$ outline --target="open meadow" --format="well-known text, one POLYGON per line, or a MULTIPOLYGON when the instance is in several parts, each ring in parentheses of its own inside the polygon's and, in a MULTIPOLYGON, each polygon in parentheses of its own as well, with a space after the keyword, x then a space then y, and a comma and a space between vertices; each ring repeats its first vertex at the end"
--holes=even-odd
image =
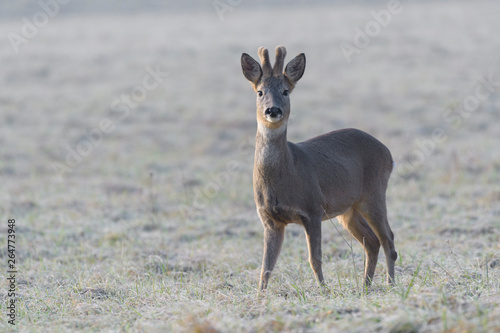
POLYGON ((95 5, 64 1, 46 0, 52 7, 26 1, 0 5, 0 245, 1 312, 0 331, 49 332, 500 332, 500 41, 498 33, 498 1, 443 1, 305 2, 195 1, 192 6, 156 1, 110 1, 95 5), (267 291, 259 296, 258 285, 262 257, 263 229, 254 206, 252 184, 253 159, 256 129, 255 94, 241 72, 240 57, 244 51, 256 59, 259 45, 274 50, 276 45, 286 45, 289 59, 304 51, 308 63, 303 77, 291 95, 291 115, 287 138, 295 143, 332 130, 354 126, 373 135, 389 147, 396 163, 387 194, 389 219, 399 257, 396 263, 396 286, 385 286, 386 261, 381 250, 373 287, 366 291, 362 289, 364 256, 362 248, 335 219, 323 222, 323 270, 329 290, 318 288, 309 264, 303 227, 291 224, 286 230, 282 251, 267 291), (16 255, 15 298, 9 295, 8 254, 16 255), (7 252, 8 219, 15 219, 15 252, 7 252), (7 304, 15 299, 15 326, 9 323, 7 304))

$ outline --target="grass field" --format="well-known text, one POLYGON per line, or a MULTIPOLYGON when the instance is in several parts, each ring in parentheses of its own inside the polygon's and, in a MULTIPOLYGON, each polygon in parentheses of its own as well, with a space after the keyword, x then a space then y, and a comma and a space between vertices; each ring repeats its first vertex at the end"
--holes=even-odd
POLYGON ((0 214, 0 279, 7 281, 7 219, 16 219, 16 326, 7 323, 8 283, 2 284, 0 331, 44 332, 500 332, 500 43, 497 37, 499 3, 492 1, 402 1, 382 26, 372 14, 388 10, 388 2, 325 3, 312 1, 302 4, 224 1, 226 11, 218 12, 211 1, 197 2, 197 7, 167 7, 85 10, 70 2, 27 38, 21 30, 42 8, 38 5, 10 8, 0 22, 0 85, 0 214), (391 149, 396 165, 388 193, 389 221, 394 232, 398 254, 395 288, 385 286, 385 261, 381 253, 372 290, 362 291, 363 249, 335 220, 323 224, 323 271, 330 291, 318 288, 308 263, 305 237, 301 226, 292 225, 286 229, 285 242, 267 292, 259 296, 257 289, 262 253, 262 227, 255 210, 251 178, 256 127, 254 93, 240 71, 241 52, 255 56, 260 45, 273 49, 280 44, 287 46, 288 60, 303 51, 307 58, 306 73, 291 96, 293 113, 288 126, 289 141, 299 141, 336 129, 355 126, 377 137, 391 149), (15 52, 9 32, 24 38, 15 52), (358 50, 346 58, 341 46, 349 44, 358 50))

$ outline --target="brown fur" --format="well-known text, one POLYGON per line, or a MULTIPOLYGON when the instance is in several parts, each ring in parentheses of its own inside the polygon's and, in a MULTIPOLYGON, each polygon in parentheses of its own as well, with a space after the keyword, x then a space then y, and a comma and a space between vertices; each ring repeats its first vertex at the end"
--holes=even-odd
POLYGON ((391 285, 394 280, 394 265, 397 255, 394 246, 394 237, 387 220, 385 193, 393 164, 390 152, 380 141, 360 130, 350 129, 335 131, 295 144, 287 141, 286 136, 287 121, 290 113, 290 99, 284 90, 292 91, 297 81, 302 77, 305 67, 305 55, 300 54, 289 62, 282 74, 286 50, 282 45, 276 48, 276 64, 271 72, 267 49, 259 48, 259 55, 263 63, 263 68, 247 54, 242 55, 242 69, 245 76, 252 84, 255 91, 263 93, 257 97, 257 118, 258 126, 253 177, 254 197, 259 215, 264 227, 264 252, 259 289, 265 289, 280 252, 286 224, 297 223, 304 226, 309 250, 309 262, 319 283, 324 283, 321 265, 321 221, 336 216, 343 225, 364 247, 366 255, 365 272, 365 286, 370 284, 374 274, 380 246, 384 249, 388 269, 387 280, 391 285), (284 114, 279 121, 269 122, 265 115, 265 110, 272 107, 280 108, 284 114))

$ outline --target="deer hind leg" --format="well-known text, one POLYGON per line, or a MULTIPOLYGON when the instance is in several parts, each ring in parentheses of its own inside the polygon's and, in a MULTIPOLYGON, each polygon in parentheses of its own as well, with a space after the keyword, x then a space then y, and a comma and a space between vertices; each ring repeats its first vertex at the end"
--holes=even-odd
POLYGON ((361 214, 351 208, 349 211, 337 217, 343 225, 362 246, 363 244, 366 257, 365 259, 364 286, 369 286, 372 282, 378 260, 378 257, 380 246, 379 240, 375 234, 361 214))
POLYGON ((273 270, 281 250, 282 245, 284 238, 284 225, 271 223, 269 224, 264 224, 264 246, 262 267, 259 286, 259 289, 262 290, 266 289, 271 275, 272 270, 273 270))
POLYGON ((394 284, 394 268, 397 255, 394 244, 394 235, 390 227, 388 222, 386 209, 385 196, 381 196, 381 199, 363 202, 355 208, 359 211, 359 212, 366 220, 373 231, 379 240, 384 250, 387 266, 387 282, 390 286, 394 284))

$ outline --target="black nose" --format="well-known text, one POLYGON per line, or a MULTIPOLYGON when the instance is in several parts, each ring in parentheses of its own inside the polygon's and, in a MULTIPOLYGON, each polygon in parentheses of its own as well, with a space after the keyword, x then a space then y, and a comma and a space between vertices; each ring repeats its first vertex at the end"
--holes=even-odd
POLYGON ((273 118, 275 118, 282 115, 282 111, 281 109, 276 107, 271 107, 273 108, 267 108, 265 112, 265 115, 268 115, 272 117, 273 118))

